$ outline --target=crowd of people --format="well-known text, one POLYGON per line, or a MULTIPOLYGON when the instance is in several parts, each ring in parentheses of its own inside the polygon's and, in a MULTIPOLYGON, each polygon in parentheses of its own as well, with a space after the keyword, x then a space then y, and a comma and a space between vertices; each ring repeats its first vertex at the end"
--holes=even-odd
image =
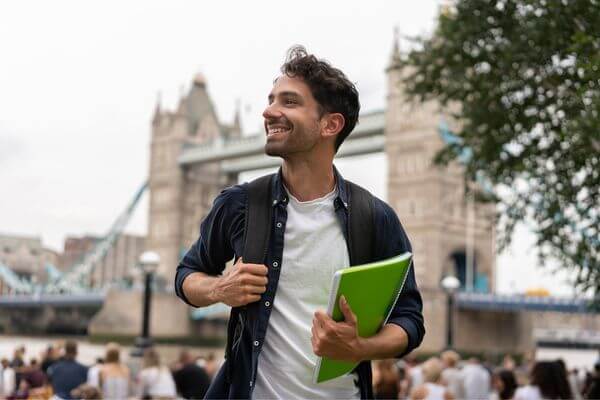
MULTIPOLYGON (((49 346, 39 358, 31 358, 26 363, 26 349, 22 346, 15 349, 12 359, 2 358, 0 366, 0 399, 198 399, 203 397, 221 363, 211 354, 206 357, 196 357, 187 350, 182 350, 177 361, 168 365, 163 363, 155 348, 145 349, 141 364, 134 368, 123 361, 121 346, 115 343, 107 343, 104 356, 88 367, 77 360, 77 342, 67 341, 61 346, 49 346)), ((450 350, 420 362, 410 355, 401 360, 382 360, 373 362, 373 386, 375 399, 443 400, 466 399, 507 400, 576 399, 600 399, 600 361, 589 371, 567 368, 562 360, 538 361, 526 357, 524 362, 517 364, 512 357, 506 356, 498 367, 475 358, 461 359, 458 353, 450 350)))
POLYGON ((79 362, 77 356, 77 343, 73 341, 66 341, 63 346, 50 345, 39 358, 30 358, 29 363, 26 362, 26 349, 22 346, 15 349, 12 359, 2 358, 0 368, 0 399, 57 399, 126 399, 130 398, 143 399, 196 399, 203 398, 218 367, 218 363, 213 354, 203 357, 196 357, 186 350, 181 351, 178 360, 170 365, 164 364, 155 348, 146 348, 140 365, 136 367, 124 362, 120 346, 115 343, 107 344, 104 357, 96 359, 94 365, 86 366, 79 362))
POLYGON ((462 360, 458 353, 448 350, 435 357, 431 357, 420 363, 413 357, 409 356, 400 361, 392 360, 375 361, 373 373, 373 385, 375 398, 380 399, 438 400, 471 399, 499 400, 584 399, 600 399, 600 360, 589 372, 574 368, 569 370, 563 360, 536 361, 527 357, 519 366, 511 356, 505 356, 500 366, 485 363, 475 357, 462 360))

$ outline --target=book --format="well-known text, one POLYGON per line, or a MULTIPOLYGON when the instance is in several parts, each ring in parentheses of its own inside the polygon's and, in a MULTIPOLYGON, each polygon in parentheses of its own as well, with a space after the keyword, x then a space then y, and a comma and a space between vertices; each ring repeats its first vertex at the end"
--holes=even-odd
MULTIPOLYGON (((408 252, 392 258, 359 266, 338 270, 333 277, 327 312, 335 321, 343 321, 344 318, 339 306, 340 295, 344 295, 351 309, 357 318, 358 335, 362 337, 370 337, 376 334, 386 322, 389 317, 400 294, 412 262, 412 254, 408 252)), ((351 372, 359 363, 354 363, 329 359, 325 357, 318 357, 314 371, 313 382, 318 383, 339 377, 351 372)))

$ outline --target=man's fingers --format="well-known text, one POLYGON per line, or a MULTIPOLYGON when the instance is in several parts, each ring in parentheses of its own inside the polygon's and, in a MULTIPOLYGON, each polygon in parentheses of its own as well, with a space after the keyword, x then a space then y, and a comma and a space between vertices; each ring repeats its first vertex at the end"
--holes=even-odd
POLYGON ((335 328, 335 321, 324 312, 325 311, 317 310, 314 315, 320 325, 321 329, 325 330, 326 331, 331 330, 335 328))
POLYGON ((245 274, 239 277, 242 279, 240 280, 241 284, 259 286, 266 286, 268 282, 268 278, 266 276, 262 276, 249 274, 245 274))
POLYGON ((341 311, 344 316, 344 320, 349 323, 356 324, 357 320, 355 315, 352 311, 347 301, 343 295, 342 295, 339 302, 340 308, 341 311))
POLYGON ((262 285, 248 285, 246 288, 247 292, 254 294, 261 294, 265 292, 266 290, 266 286, 262 285))
POLYGON ((262 296, 253 294, 251 295, 247 295, 247 304, 259 301, 262 298, 260 297, 262 296))
POLYGON ((254 275, 258 275, 265 276, 268 274, 268 270, 266 266, 262 264, 241 264, 240 266, 243 270, 243 272, 247 272, 254 275))

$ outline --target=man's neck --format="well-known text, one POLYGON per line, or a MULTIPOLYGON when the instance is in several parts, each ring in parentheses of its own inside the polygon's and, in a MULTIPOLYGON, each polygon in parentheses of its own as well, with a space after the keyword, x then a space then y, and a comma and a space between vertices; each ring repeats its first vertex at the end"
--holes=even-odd
POLYGON ((315 160, 296 160, 284 159, 282 167, 283 180, 287 188, 294 197, 301 201, 308 201, 323 197, 334 190, 336 184, 332 160, 327 160, 323 162, 319 162, 315 160))

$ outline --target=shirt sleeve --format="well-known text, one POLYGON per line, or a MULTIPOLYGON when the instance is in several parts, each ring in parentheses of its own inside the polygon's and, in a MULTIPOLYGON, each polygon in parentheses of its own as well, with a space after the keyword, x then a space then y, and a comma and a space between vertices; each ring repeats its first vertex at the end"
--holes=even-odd
MULTIPOLYGON (((418 289, 415 277, 413 262, 397 302, 386 323, 398 325, 406 331, 408 338, 408 346, 402 354, 396 355, 399 358, 412 351, 420 345, 425 334, 424 319, 422 313, 423 305, 421 295, 418 289)), ((375 207, 376 229, 376 242, 377 258, 381 260, 396 256, 405 252, 412 252, 412 248, 409 240, 396 214, 391 207, 382 201, 378 200, 375 207)))
POLYGON ((178 296, 189 305, 193 306, 183 294, 183 282, 188 275, 194 272, 201 272, 213 276, 220 275, 223 271, 227 262, 234 257, 234 242, 243 235, 245 219, 246 192, 243 186, 236 185, 221 192, 214 201, 211 210, 201 223, 199 238, 184 255, 177 267, 175 278, 175 291, 178 296))

